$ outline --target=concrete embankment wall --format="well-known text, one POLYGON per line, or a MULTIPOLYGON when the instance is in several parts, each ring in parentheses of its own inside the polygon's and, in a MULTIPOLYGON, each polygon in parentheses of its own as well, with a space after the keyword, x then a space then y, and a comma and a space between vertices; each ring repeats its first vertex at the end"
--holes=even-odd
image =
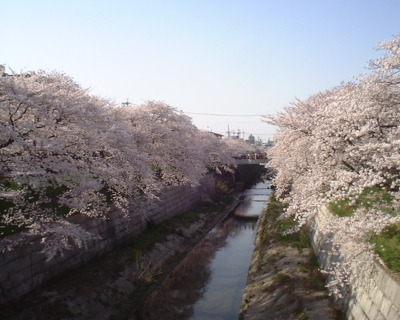
MULTIPOLYGON (((18 298, 39 286, 47 280, 72 267, 76 267, 96 257, 109 251, 118 244, 140 234, 146 229, 146 219, 141 215, 133 213, 129 221, 116 212, 111 212, 108 221, 88 217, 84 215, 76 215, 69 218, 71 222, 79 224, 87 231, 100 236, 100 239, 86 244, 86 248, 75 248, 71 250, 64 251, 63 255, 58 255, 50 261, 46 261, 46 256, 41 253, 43 245, 39 236, 30 236, 27 241, 22 241, 15 249, 0 254, 0 303, 4 303, 18 298)), ((214 197, 216 191, 214 175, 210 174, 203 178, 199 186, 193 187, 189 185, 167 188, 159 196, 159 201, 155 200, 146 206, 146 216, 154 222, 159 223, 196 206, 204 201, 214 197)), ((14 234, 0 239, 0 248, 5 248, 11 243, 18 243, 21 239, 21 234, 14 234)))
MULTIPOLYGON (((337 301, 342 308, 346 315, 346 319, 355 320, 373 320, 377 319, 388 320, 400 319, 400 285, 390 272, 384 269, 380 264, 376 262, 371 264, 367 263, 363 265, 369 267, 364 270, 360 269, 354 270, 354 278, 348 286, 342 288, 341 291, 343 298, 336 297, 337 301)), ((329 252, 332 252, 332 246, 329 240, 336 235, 323 232, 325 226, 328 222, 329 218, 332 214, 327 207, 322 207, 314 219, 311 235, 312 243, 321 265, 325 269, 332 266, 335 263, 344 261, 344 257, 340 255, 330 255, 329 252)), ((362 253, 357 258, 363 261, 368 261, 370 257, 362 253)))

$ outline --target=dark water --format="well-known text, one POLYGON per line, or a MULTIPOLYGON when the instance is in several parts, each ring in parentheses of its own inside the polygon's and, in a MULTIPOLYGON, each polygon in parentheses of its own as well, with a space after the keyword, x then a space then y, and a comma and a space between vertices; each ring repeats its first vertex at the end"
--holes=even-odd
POLYGON ((253 188, 247 190, 243 193, 244 199, 240 204, 235 210, 234 214, 240 216, 258 216, 262 211, 266 205, 270 195, 271 191, 268 187, 268 182, 257 183, 253 188))
MULTIPOLYGON (((216 227, 191 251, 174 271, 168 276, 160 287, 146 300, 143 310, 143 319, 184 320, 188 319, 205 320, 238 320, 242 292, 246 284, 249 265, 254 248, 254 241, 256 230, 256 221, 247 221, 230 216, 216 227)), ((251 189, 246 191, 244 200, 236 209, 244 216, 252 216, 260 214, 267 203, 270 192, 267 183, 258 183, 251 189)))

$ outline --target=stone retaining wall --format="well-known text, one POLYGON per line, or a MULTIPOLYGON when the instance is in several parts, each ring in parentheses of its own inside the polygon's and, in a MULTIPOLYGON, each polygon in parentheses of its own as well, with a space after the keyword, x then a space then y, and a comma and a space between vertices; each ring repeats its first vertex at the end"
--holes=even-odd
MULTIPOLYGON (((367 270, 356 270, 354 280, 341 291, 343 298, 336 297, 338 303, 346 314, 346 318, 350 320, 373 320, 377 319, 388 320, 400 319, 400 284, 389 271, 384 269, 381 265, 376 262, 372 264, 364 264, 370 266, 367 270)), ((331 250, 331 245, 329 240, 336 235, 325 233, 322 231, 329 218, 332 214, 327 207, 322 207, 315 216, 311 234, 312 243, 321 265, 324 269, 331 266, 335 263, 343 260, 343 256, 333 256, 328 254, 331 250)), ((366 255, 360 254, 359 259, 371 259, 366 255)))
MULTIPOLYGON (((47 280, 72 267, 76 267, 96 257, 109 251, 118 244, 132 237, 137 236, 146 229, 146 219, 141 215, 135 214, 128 220, 116 212, 111 212, 107 221, 88 217, 83 215, 76 215, 68 219, 72 222, 79 224, 87 231, 100 236, 100 240, 88 242, 86 248, 77 248, 73 250, 65 251, 63 255, 58 255, 50 261, 46 261, 46 256, 40 252, 44 248, 39 236, 31 236, 13 250, 0 254, 0 304, 17 299, 40 285, 47 280)), ((146 209, 146 217, 154 222, 159 223, 176 215, 184 212, 215 196, 215 186, 213 174, 206 175, 198 187, 192 187, 188 185, 168 188, 159 196, 159 200, 155 200, 149 203, 146 209)), ((0 239, 0 247, 6 247, 9 242, 17 243, 21 238, 21 234, 16 234, 0 239)))

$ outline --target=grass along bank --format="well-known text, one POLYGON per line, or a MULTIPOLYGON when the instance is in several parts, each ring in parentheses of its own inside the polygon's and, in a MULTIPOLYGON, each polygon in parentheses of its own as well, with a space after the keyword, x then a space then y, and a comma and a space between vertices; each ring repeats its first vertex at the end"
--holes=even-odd
POLYGON ((279 220, 278 218, 285 208, 272 194, 270 201, 261 218, 259 223, 255 249, 250 266, 247 285, 243 294, 240 319, 245 320, 288 319, 342 319, 342 315, 328 296, 328 292, 325 286, 325 280, 319 269, 317 260, 309 241, 308 231, 304 228, 295 233, 283 235, 282 232, 293 227, 295 223, 292 218, 279 220))
MULTIPOLYGON (((346 199, 330 203, 329 208, 333 213, 340 217, 350 217, 355 213, 356 209, 360 207, 368 209, 377 209, 385 213, 391 213, 391 215, 400 215, 400 208, 393 207, 393 196, 386 191, 379 187, 372 187, 370 188, 365 188, 362 194, 353 201, 346 199)), ((400 224, 395 224, 387 227, 379 234, 367 234, 365 238, 368 241, 373 244, 375 252, 387 267, 399 277, 400 277, 400 224)))

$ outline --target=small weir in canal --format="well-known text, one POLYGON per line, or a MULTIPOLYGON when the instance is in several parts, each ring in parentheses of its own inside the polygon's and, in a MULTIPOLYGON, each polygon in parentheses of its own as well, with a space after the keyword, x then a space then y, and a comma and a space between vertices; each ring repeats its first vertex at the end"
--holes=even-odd
POLYGON ((246 284, 249 265, 254 248, 254 242, 256 231, 257 218, 265 207, 271 192, 267 181, 258 183, 243 193, 243 199, 231 214, 223 221, 211 230, 166 278, 160 286, 148 296, 141 312, 142 319, 151 320, 157 319, 170 320, 184 320, 188 319, 205 320, 238 320, 242 294, 246 284))

